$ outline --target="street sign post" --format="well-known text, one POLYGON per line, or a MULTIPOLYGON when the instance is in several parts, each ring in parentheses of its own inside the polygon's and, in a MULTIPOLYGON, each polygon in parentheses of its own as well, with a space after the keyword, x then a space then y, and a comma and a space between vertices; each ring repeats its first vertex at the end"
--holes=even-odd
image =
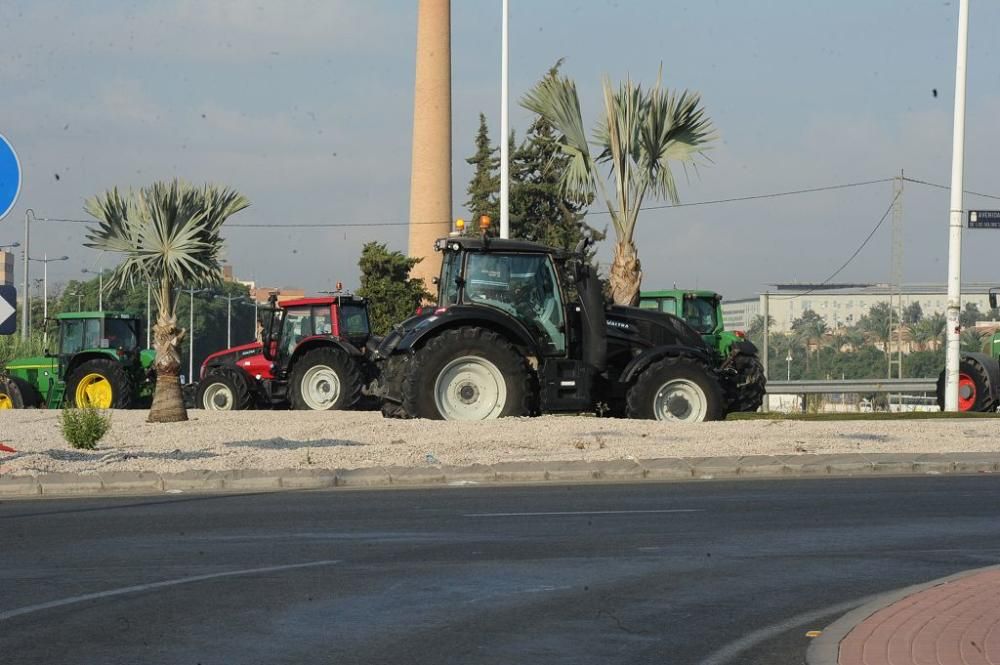
POLYGON ((14 206, 20 191, 22 178, 20 164, 16 154, 10 142, 0 133, 0 221, 8 214, 14 206))
POLYGON ((1000 210, 978 210, 968 212, 968 229, 1000 229, 1000 210))
POLYGON ((14 286, 0 285, 0 335, 11 335, 15 333, 16 329, 16 290, 14 286))

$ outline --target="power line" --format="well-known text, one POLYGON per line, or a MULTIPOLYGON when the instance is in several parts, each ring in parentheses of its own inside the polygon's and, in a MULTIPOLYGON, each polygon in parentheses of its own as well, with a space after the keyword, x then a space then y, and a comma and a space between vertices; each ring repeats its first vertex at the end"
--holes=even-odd
MULTIPOLYGON (((913 183, 940 189, 949 190, 952 189, 948 186, 908 177, 903 177, 903 180, 913 183)), ((991 199, 1000 200, 1000 196, 976 192, 964 189, 962 193, 991 199)))
POLYGON ((792 300, 813 293, 828 283, 844 270, 864 248, 884 222, 893 208, 901 193, 897 193, 893 198, 885 212, 877 223, 862 243, 839 268, 824 280, 807 291, 791 296, 774 298, 777 300, 792 300))
MULTIPOLYGON (((755 195, 693 202, 640 207, 640 211, 655 210, 674 208, 721 204, 754 200, 775 198, 851 188, 890 182, 896 178, 879 179, 818 187, 755 195)), ((597 211, 588 214, 595 215, 608 215, 610 211, 597 211)))
MULTIPOLYGON (((896 178, 877 179, 817 187, 737 197, 683 203, 648 206, 641 207, 640 211, 711 205, 776 198, 867 186, 890 182, 896 178)), ((280 224, 250 223, 227 223, 224 228, 302 229, 337 228, 387 227, 429 224, 451 224, 453 220, 443 221, 415 222, 391 220, 365 222, 327 222, 280 224)), ((69 223, 95 223, 97 220, 90 220, 66 218, 48 218, 36 217, 38 221, 69 223)), ((608 215, 610 211, 599 210, 587 213, 591 215, 608 215)))

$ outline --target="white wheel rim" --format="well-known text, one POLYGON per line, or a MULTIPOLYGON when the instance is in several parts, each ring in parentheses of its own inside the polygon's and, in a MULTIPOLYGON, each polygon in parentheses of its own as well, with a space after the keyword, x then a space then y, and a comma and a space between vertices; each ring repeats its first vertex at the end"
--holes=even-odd
POLYGON ((214 383, 207 388, 203 395, 203 408, 207 410, 233 410, 234 398, 231 388, 222 383, 214 383))
POLYGON ((702 388, 692 381, 685 379, 674 379, 663 384, 655 394, 653 405, 654 416, 658 420, 662 420, 686 422, 699 422, 704 420, 707 414, 708 400, 702 388))
POLYGON ((507 396, 505 379, 499 369, 491 362, 480 357, 466 356, 452 360, 440 372, 435 382, 434 391, 435 403, 439 413, 447 420, 482 420, 496 418, 503 412, 507 396))
POLYGON ((341 382, 337 373, 331 367, 324 365, 317 365, 310 368, 305 372, 300 385, 302 399, 311 410, 329 410, 341 395, 341 382))

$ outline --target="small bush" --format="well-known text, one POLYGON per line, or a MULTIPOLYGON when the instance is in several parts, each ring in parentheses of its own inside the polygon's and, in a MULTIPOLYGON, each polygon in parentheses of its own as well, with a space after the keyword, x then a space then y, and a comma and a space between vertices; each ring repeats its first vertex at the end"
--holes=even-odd
POLYGON ((71 446, 78 449, 93 450, 100 439, 111 429, 111 417, 102 415, 100 411, 94 408, 77 409, 73 408, 63 408, 60 419, 61 429, 64 437, 71 446))

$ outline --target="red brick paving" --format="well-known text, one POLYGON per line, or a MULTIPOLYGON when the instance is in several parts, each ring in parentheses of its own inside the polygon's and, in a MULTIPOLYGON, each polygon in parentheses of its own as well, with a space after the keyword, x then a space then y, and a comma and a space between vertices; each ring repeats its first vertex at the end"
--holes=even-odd
POLYGON ((841 641, 838 665, 1000 665, 1000 568, 969 575, 920 591, 878 611, 853 628, 841 641))

